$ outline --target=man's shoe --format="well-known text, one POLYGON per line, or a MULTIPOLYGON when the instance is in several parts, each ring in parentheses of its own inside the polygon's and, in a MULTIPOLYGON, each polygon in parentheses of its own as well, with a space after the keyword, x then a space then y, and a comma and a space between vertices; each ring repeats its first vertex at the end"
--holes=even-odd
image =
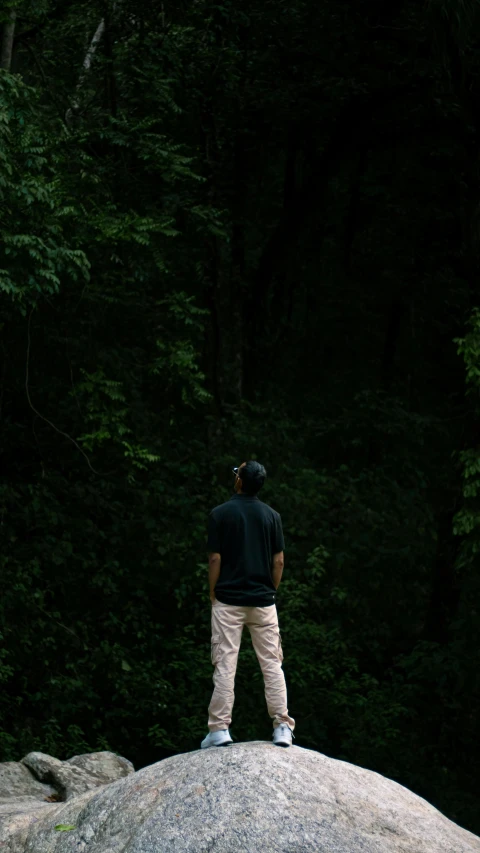
POLYGON ((227 746, 233 742, 228 729, 220 730, 221 731, 210 732, 201 743, 201 748, 204 749, 211 747, 227 746))
POLYGON ((273 736, 273 744, 284 747, 288 747, 292 745, 292 737, 294 737, 293 732, 290 728, 286 723, 282 723, 274 729, 273 736))

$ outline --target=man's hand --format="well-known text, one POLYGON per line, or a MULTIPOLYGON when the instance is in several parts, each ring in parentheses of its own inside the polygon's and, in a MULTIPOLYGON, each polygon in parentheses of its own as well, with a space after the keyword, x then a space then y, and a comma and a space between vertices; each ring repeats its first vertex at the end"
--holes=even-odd
POLYGON ((284 555, 283 551, 277 553, 273 555, 272 570, 272 578, 275 588, 278 589, 281 581, 284 565, 284 555))
POLYGON ((221 555, 217 552, 209 553, 209 576, 210 598, 212 604, 216 599, 214 590, 220 576, 221 562, 221 555))

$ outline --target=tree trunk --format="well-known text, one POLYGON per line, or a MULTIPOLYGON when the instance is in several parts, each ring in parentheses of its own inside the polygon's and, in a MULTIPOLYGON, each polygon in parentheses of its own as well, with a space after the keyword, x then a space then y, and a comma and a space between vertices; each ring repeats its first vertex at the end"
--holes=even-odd
POLYGON ((7 71, 11 70, 13 48, 16 22, 16 10, 11 9, 9 18, 3 25, 0 59, 0 67, 7 71))
POLYGON ((97 49, 105 30, 105 20, 102 18, 93 36, 86 54, 76 88, 74 97, 72 101, 72 105, 67 111, 65 118, 67 125, 71 126, 74 114, 78 113, 80 106, 80 93, 91 67, 92 62, 97 49))
MULTIPOLYGON (((213 395, 217 425, 210 427, 213 431, 210 436, 212 442, 218 440, 217 430, 220 417, 224 415, 224 345, 222 303, 221 298, 223 262, 221 250, 221 242, 216 236, 210 236, 206 242, 206 251, 207 255, 204 267, 204 297, 209 310, 211 323, 206 327, 205 350, 206 373, 210 381, 210 390, 213 395)), ((219 204, 217 193, 217 177, 219 166, 219 156, 216 126, 211 99, 205 96, 201 109, 201 131, 203 138, 204 156, 209 172, 206 191, 207 203, 216 208, 219 204)))
POLYGON ((218 419, 223 413, 221 347, 222 342, 220 317, 219 312, 219 292, 218 269, 219 264, 217 238, 213 237, 208 243, 209 257, 206 267, 205 276, 206 280, 205 295, 210 315, 211 322, 210 327, 206 325, 205 348, 205 361, 208 366, 207 371, 207 376, 210 380, 210 388, 213 395, 215 406, 215 412, 218 419))
MULTIPOLYGON (((277 272, 273 293, 273 306, 268 319, 274 323, 276 337, 280 340, 287 329, 293 306, 293 296, 294 278, 290 274, 289 265, 287 261, 277 272)), ((284 209, 289 210, 294 202, 297 184, 297 157, 299 145, 296 126, 289 126, 284 176, 284 186, 283 190, 284 200, 284 209)), ((290 255, 286 260, 290 260, 290 255)))
POLYGON ((232 206, 233 219, 232 228, 230 283, 230 290, 231 322, 230 326, 232 347, 231 358, 232 385, 236 399, 241 399, 244 392, 244 322, 245 228, 246 166, 245 141, 244 135, 238 129, 235 141, 234 162, 234 195, 232 206))
POLYGON ((112 41, 111 30, 112 25, 110 12, 107 5, 105 13, 105 54, 108 62, 106 76, 106 88, 109 107, 111 114, 114 118, 117 114, 117 107, 116 82, 114 70, 112 41))

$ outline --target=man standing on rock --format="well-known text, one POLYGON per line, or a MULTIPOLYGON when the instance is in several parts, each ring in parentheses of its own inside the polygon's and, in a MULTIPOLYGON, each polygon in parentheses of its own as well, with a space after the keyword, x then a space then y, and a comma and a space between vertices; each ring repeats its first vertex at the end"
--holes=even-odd
POLYGON ((295 720, 288 715, 286 686, 282 665, 283 655, 275 599, 275 594, 282 577, 284 562, 284 542, 281 518, 278 513, 260 500, 257 495, 264 483, 266 475, 265 468, 256 461, 249 461, 232 470, 235 476, 234 493, 231 499, 213 509, 209 516, 208 533, 210 599, 212 604, 212 662, 215 668, 213 678, 215 687, 209 707, 208 734, 201 744, 201 748, 232 744, 229 730, 234 699, 234 684, 243 627, 248 627, 263 675, 268 713, 273 721, 273 744, 285 747, 291 746, 295 720))

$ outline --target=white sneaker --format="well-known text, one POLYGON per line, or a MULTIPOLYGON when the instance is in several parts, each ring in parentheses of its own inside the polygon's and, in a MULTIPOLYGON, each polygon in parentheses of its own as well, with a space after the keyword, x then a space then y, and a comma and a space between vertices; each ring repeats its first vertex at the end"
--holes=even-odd
POLYGON ((292 737, 294 737, 293 732, 290 728, 286 723, 282 723, 275 728, 273 734, 273 744, 284 747, 288 747, 292 745, 292 737))
POLYGON ((204 749, 211 747, 216 747, 229 745, 233 742, 228 729, 220 730, 221 731, 210 732, 201 743, 201 748, 204 749))

